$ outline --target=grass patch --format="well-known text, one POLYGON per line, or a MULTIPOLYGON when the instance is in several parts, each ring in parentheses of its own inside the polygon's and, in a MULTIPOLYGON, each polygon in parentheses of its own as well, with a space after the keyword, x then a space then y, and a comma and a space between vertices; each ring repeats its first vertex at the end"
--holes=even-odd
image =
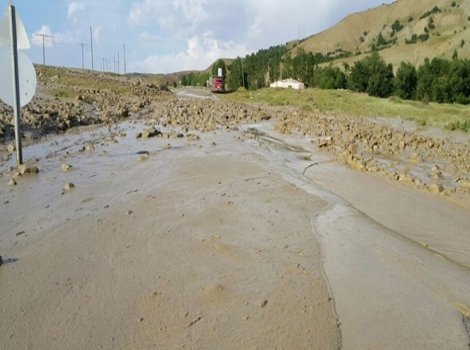
POLYGON ((361 117, 380 117, 401 118, 414 121, 419 125, 434 126, 444 129, 470 131, 470 106, 452 104, 422 103, 424 102, 402 100, 396 97, 392 97, 387 99, 371 97, 366 94, 355 93, 345 90, 333 90, 307 89, 303 91, 298 91, 290 89, 262 89, 254 91, 238 91, 231 94, 223 95, 222 98, 243 103, 264 103, 277 106, 284 106, 288 105, 298 107, 306 111, 313 109, 325 113, 331 113, 361 117))
POLYGON ((61 98, 70 98, 75 96, 75 94, 72 94, 74 93, 65 89, 55 89, 52 94, 53 94, 54 97, 61 98))

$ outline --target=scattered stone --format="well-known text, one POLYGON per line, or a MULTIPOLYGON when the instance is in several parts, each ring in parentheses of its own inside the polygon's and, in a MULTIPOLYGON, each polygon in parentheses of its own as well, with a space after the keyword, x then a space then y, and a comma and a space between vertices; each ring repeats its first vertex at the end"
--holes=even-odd
POLYGON ((161 131, 157 129, 154 127, 146 129, 142 132, 142 133, 141 137, 144 139, 150 138, 163 135, 162 134, 161 131))
POLYGON ((268 302, 268 300, 262 300, 264 301, 260 302, 260 307, 263 308, 267 306, 268 302))
POLYGON ((62 163, 61 167, 62 171, 67 172, 71 170, 72 169, 72 165, 66 163, 62 163))
POLYGON ((15 186, 17 185, 17 181, 13 178, 12 177, 8 183, 9 186, 15 186))
POLYGON ((194 134, 188 134, 187 137, 188 141, 192 142, 199 141, 200 139, 200 137, 198 135, 194 134))
POLYGON ((89 152, 95 151, 95 147, 92 143, 88 143, 85 147, 85 150, 89 152))
POLYGON ((428 190, 433 194, 438 194, 443 192, 444 190, 444 188, 442 184, 432 184, 428 186, 428 190))
POLYGON ((16 149, 15 145, 11 144, 8 144, 6 147, 7 152, 10 153, 10 154, 15 152, 16 150, 16 149))
POLYGON ((32 174, 36 174, 39 173, 39 169, 35 166, 28 166, 24 164, 22 164, 18 167, 18 171, 20 175, 32 174))
POLYGON ((70 183, 66 183, 63 188, 65 192, 69 192, 76 187, 75 186, 73 183, 69 182, 70 183))
POLYGON ((16 236, 19 236, 24 234, 25 232, 26 231, 21 231, 17 233, 16 232, 16 236))

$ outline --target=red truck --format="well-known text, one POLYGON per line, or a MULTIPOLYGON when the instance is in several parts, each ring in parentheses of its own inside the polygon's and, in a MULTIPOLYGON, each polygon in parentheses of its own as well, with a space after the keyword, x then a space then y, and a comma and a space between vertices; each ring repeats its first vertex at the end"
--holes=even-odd
POLYGON ((212 86, 211 88, 212 92, 217 93, 221 93, 225 92, 225 88, 224 79, 222 76, 214 76, 212 80, 212 86))

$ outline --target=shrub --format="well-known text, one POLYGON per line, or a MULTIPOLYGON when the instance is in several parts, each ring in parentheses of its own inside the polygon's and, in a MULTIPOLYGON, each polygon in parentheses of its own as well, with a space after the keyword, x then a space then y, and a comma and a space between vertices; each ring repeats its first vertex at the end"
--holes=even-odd
POLYGON ((316 73, 316 77, 315 78, 317 86, 323 89, 343 89, 347 87, 347 82, 346 75, 337 67, 328 66, 324 68, 319 68, 316 73))
POLYGON ((409 45, 409 44, 413 44, 417 43, 418 38, 417 34, 413 34, 411 38, 409 39, 405 39, 405 43, 409 45))
POLYGON ((392 27, 393 31, 398 33, 399 32, 403 29, 404 26, 402 25, 398 19, 392 24, 392 27))
POLYGON ((424 33, 420 35, 419 34, 418 39, 423 42, 428 40, 429 39, 429 35, 428 33, 424 33))
POLYGON ((442 11, 438 8, 440 7, 434 6, 433 9, 426 12, 419 18, 420 20, 430 16, 431 15, 436 13, 440 13, 442 11))

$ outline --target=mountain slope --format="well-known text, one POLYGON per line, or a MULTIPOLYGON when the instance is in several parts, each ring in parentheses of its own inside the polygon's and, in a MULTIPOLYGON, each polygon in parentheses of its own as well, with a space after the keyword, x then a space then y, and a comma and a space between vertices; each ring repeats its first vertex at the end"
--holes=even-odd
POLYGON ((340 55, 344 57, 336 63, 346 62, 350 63, 361 58, 375 47, 379 49, 382 57, 396 67, 402 61, 408 61, 415 64, 421 64, 426 57, 451 57, 456 50, 460 58, 470 58, 470 2, 465 0, 399 0, 391 4, 386 4, 379 7, 362 12, 349 15, 333 27, 310 37, 301 42, 298 46, 309 52, 319 52, 334 57, 340 55), (352 57, 343 58, 348 55, 352 57))

